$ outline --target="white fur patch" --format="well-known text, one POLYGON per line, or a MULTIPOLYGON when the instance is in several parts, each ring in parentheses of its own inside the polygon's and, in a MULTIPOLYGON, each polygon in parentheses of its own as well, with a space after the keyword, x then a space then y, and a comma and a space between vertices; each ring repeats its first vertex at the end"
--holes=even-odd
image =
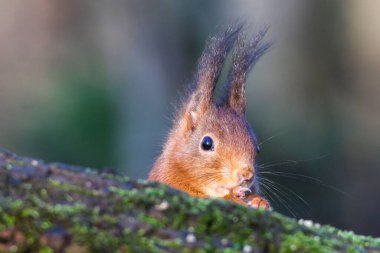
POLYGON ((230 190, 224 187, 221 187, 215 184, 211 184, 206 187, 205 188, 205 192, 209 197, 216 198, 221 198, 229 194, 230 192, 230 190))

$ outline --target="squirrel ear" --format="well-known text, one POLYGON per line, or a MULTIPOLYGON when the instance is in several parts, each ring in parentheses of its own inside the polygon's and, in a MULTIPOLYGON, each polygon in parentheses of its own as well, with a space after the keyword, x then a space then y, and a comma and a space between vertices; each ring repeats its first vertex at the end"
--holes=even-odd
POLYGON ((229 74, 228 81, 226 84, 226 96, 225 100, 228 105, 238 112, 245 113, 246 108, 245 89, 245 85, 247 74, 250 70, 255 64, 258 60, 270 47, 273 43, 266 43, 262 44, 262 40, 267 32, 269 27, 265 27, 265 28, 258 32, 251 42, 246 46, 246 39, 239 37, 238 46, 233 56, 233 62, 231 70, 229 74))
POLYGON ((238 36, 238 34, 242 27, 242 24, 234 27, 231 27, 224 32, 209 39, 206 47, 199 61, 197 71, 193 85, 190 97, 187 103, 185 103, 186 119, 190 128, 194 129, 199 119, 213 104, 214 90, 225 60, 228 53, 232 48, 238 36))

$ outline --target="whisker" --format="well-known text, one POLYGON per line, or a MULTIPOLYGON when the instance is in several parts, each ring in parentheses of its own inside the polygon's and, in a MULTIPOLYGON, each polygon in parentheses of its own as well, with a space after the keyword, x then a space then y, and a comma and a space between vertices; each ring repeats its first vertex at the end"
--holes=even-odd
POLYGON ((291 160, 277 161, 265 163, 259 165, 260 168, 265 168, 277 166, 291 164, 299 165, 297 164, 307 162, 323 159, 331 155, 329 154, 325 154, 319 156, 306 159, 295 160, 291 160))
POLYGON ((273 135, 260 142, 258 145, 259 147, 264 144, 273 139, 285 134, 284 132, 280 132, 280 133, 273 135))
POLYGON ((329 154, 324 154, 322 155, 321 155, 314 157, 308 159, 298 160, 298 162, 305 162, 319 160, 327 157, 331 155, 329 154))
POLYGON ((213 181, 218 177, 214 174, 216 173, 203 173, 195 176, 193 175, 188 177, 181 180, 179 180, 178 179, 177 184, 189 183, 188 182, 196 180, 201 183, 208 183, 213 181))
POLYGON ((288 172, 274 171, 260 171, 260 174, 267 174, 276 176, 289 178, 296 179, 302 178, 304 179, 308 179, 317 183, 322 183, 322 180, 319 179, 314 177, 302 174, 288 172))
POLYGON ((276 196, 282 199, 279 199, 279 201, 290 213, 294 215, 299 216, 295 211, 295 210, 290 207, 291 205, 298 206, 300 202, 301 203, 306 207, 307 207, 307 210, 302 210, 304 211, 306 215, 310 215, 310 211, 312 208, 307 202, 307 201, 298 194, 289 188, 281 184, 275 182, 271 180, 264 178, 263 178, 261 182, 261 185, 269 189, 266 190, 271 192, 273 192, 271 193, 277 192, 276 196), (285 200, 291 204, 286 206, 284 200, 285 200), (295 201, 297 200, 301 202, 295 201))
POLYGON ((283 190, 287 191, 297 198, 298 199, 306 206, 307 206, 310 211, 312 209, 309 203, 307 203, 307 201, 294 191, 288 187, 286 187, 286 186, 273 181, 268 179, 264 179, 268 181, 270 181, 274 186, 275 184, 278 188, 282 188, 283 190))
POLYGON ((271 205, 274 203, 276 203, 274 199, 271 195, 269 191, 266 190, 268 189, 262 188, 259 190, 263 193, 262 194, 264 197, 265 198, 270 200, 271 205))
POLYGON ((286 160, 284 161, 283 161, 267 163, 259 165, 259 168, 268 168, 278 166, 292 164, 296 164, 294 165, 298 164, 298 161, 292 160, 286 160))
POLYGON ((278 200, 291 214, 295 219, 296 217, 296 216, 294 212, 291 207, 287 204, 279 194, 279 193, 278 189, 267 186, 265 183, 262 183, 261 185, 273 194, 278 200))
POLYGON ((273 187, 271 188, 275 190, 280 194, 278 195, 284 196, 285 199, 289 200, 289 201, 294 203, 294 201, 290 196, 286 194, 286 192, 282 190, 279 186, 279 185, 272 181, 267 179, 263 180, 269 185, 267 186, 273 187))
POLYGON ((350 197, 350 195, 342 190, 333 186, 327 184, 322 181, 321 179, 306 175, 302 174, 288 172, 272 171, 260 171, 260 174, 266 174, 275 176, 288 178, 295 179, 305 179, 309 180, 309 181, 321 186, 339 193, 347 197, 350 197))

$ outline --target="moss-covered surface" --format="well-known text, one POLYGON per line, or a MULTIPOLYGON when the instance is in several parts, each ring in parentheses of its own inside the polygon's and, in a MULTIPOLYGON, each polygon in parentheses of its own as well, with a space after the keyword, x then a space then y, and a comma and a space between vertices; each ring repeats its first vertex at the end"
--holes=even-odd
POLYGON ((18 157, 10 153, 0 152, 0 252, 227 252, 380 252, 380 239, 356 235, 351 232, 344 232, 332 227, 313 225, 307 222, 303 224, 274 212, 251 209, 221 200, 194 199, 185 194, 159 184, 142 181, 131 181, 124 177, 103 173, 98 173, 85 168, 60 164, 46 164, 41 161, 18 157))

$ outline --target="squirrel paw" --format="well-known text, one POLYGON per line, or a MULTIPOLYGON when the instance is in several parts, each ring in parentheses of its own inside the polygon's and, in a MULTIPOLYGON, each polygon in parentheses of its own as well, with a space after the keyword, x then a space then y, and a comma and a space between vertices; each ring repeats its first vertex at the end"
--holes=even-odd
POLYGON ((248 206, 252 207, 253 208, 261 208, 267 210, 271 210, 271 207, 269 202, 265 199, 257 195, 253 194, 249 196, 245 198, 245 200, 248 206))
POLYGON ((235 188, 232 190, 232 194, 235 195, 233 196, 239 199, 240 199, 244 200, 243 199, 247 198, 247 195, 248 197, 250 193, 251 195, 251 190, 249 188, 240 186, 235 188))

